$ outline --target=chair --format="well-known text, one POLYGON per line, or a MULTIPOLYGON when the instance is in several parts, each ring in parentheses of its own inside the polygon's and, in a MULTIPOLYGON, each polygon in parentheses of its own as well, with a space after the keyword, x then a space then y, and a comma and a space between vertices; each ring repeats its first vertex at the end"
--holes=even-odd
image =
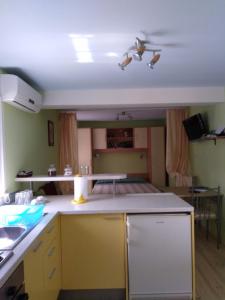
POLYGON ((61 193, 58 187, 55 183, 56 182, 49 182, 39 187, 38 192, 39 193, 46 195, 61 195, 61 193))
POLYGON ((195 208, 195 219, 200 225, 202 221, 206 221, 206 237, 208 240, 209 234, 209 222, 211 221, 215 221, 216 223, 217 239, 217 248, 219 249, 221 242, 221 236, 222 206, 222 196, 220 190, 220 186, 217 187, 208 189, 207 194, 205 193, 204 197, 202 197, 201 193, 196 193, 194 188, 192 188, 192 204, 195 208))

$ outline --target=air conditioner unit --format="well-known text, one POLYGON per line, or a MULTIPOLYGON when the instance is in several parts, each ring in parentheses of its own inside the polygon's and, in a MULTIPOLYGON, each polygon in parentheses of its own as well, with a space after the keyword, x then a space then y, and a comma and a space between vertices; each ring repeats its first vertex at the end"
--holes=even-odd
POLYGON ((8 74, 1 74, 0 77, 0 95, 3 102, 6 102, 16 107, 25 111, 37 113, 40 111, 42 104, 42 98, 41 94, 40 94, 24 81, 17 76, 16 75, 8 74))

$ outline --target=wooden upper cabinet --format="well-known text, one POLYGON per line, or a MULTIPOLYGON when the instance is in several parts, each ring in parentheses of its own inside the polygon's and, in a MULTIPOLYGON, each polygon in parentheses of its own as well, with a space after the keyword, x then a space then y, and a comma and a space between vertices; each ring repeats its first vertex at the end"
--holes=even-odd
POLYGON ((147 148, 147 128, 134 128, 134 148, 147 148))
POLYGON ((96 128, 92 129, 93 144, 93 148, 94 150, 99 149, 105 149, 107 148, 106 137, 106 128, 96 128))
POLYGON ((147 141, 147 128, 96 128, 92 130, 93 144, 93 150, 98 150, 104 152, 117 152, 136 151, 140 151, 140 149, 147 149, 148 146, 147 141))

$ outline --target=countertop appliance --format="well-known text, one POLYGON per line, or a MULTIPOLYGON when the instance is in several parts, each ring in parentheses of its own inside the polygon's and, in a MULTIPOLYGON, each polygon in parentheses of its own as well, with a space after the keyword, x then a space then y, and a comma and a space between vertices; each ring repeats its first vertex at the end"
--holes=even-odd
POLYGON ((180 214, 129 214, 127 218, 128 246, 129 300, 159 299, 168 300, 183 300, 192 299, 192 269, 191 234, 191 220, 190 215, 180 214))

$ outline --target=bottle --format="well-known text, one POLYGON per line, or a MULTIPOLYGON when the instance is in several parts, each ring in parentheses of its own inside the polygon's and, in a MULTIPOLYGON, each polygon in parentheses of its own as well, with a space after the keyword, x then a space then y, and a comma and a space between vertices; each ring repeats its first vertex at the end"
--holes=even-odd
POLYGON ((89 171, 89 168, 86 164, 85 166, 85 175, 88 175, 89 171))
POLYGON ((82 165, 80 165, 80 175, 84 175, 84 166, 82 165))
POLYGON ((50 164, 49 168, 48 169, 48 176, 56 176, 56 168, 54 164, 50 164))
POLYGON ((68 163, 64 169, 64 176, 71 176, 72 174, 72 166, 71 168, 69 164, 68 163))

